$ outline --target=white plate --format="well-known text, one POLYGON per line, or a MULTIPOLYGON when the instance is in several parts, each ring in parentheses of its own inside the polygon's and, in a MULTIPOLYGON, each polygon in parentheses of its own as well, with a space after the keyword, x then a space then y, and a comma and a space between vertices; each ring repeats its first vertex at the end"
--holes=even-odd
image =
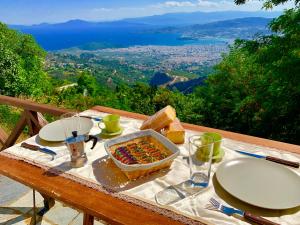
POLYGON ((217 169, 216 174, 217 179, 221 186, 229 193, 239 199, 249 204, 260 207, 270 209, 286 209, 295 207, 300 205, 300 176, 291 170, 284 166, 261 159, 251 158, 239 158, 222 163, 217 169))
MULTIPOLYGON (((53 122, 48 124, 41 129, 38 136, 44 140, 54 142, 64 141, 66 139, 63 126, 62 127, 62 122, 59 120, 53 122)), ((74 124, 79 123, 80 123, 80 127, 78 133, 80 135, 84 134, 88 134, 90 130, 93 126, 93 121, 92 123, 91 119, 81 117, 79 118, 74 118, 74 122, 72 119, 67 122, 71 128, 74 124)), ((71 133, 67 135, 69 136, 73 135, 71 133)))

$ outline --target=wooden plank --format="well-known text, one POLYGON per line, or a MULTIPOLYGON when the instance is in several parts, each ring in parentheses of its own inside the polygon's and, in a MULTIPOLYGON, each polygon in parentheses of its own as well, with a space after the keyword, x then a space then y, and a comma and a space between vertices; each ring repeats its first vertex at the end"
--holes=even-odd
POLYGON ((34 136, 34 132, 33 127, 34 125, 30 118, 30 116, 31 112, 27 110, 25 110, 26 116, 26 122, 28 126, 29 131, 29 135, 32 136, 34 136))
POLYGON ((149 116, 142 114, 131 112, 126 111, 112 108, 101 106, 95 106, 90 109, 95 110, 101 112, 113 114, 118 114, 122 116, 137 119, 142 120, 146 120, 149 116))
POLYGON ((31 122, 33 130, 33 134, 35 135, 38 134, 39 130, 42 128, 38 121, 38 116, 37 112, 33 111, 28 111, 29 113, 29 115, 31 122))
POLYGON ((94 223, 94 217, 88 214, 84 213, 83 221, 83 225, 93 225, 94 223))
POLYGON ((43 127, 48 124, 48 122, 41 113, 38 112, 37 114, 38 118, 38 124, 42 127, 43 127))
POLYGON ((25 109, 26 114, 26 118, 27 124, 29 128, 29 132, 30 136, 34 136, 34 135, 38 134, 39 130, 43 127, 39 124, 38 116, 37 112, 26 110, 25 109))
POLYGON ((48 121, 44 118, 42 114, 38 112, 29 111, 27 110, 28 113, 27 114, 29 118, 33 124, 36 128, 37 129, 36 131, 36 135, 42 127, 48 124, 48 121))
MULTIPOLYGON (((256 137, 248 135, 241 134, 228 131, 217 129, 201 126, 186 123, 182 123, 184 128, 196 131, 203 132, 218 132, 224 137, 239 141, 253 144, 268 147, 275 148, 286 151, 295 153, 300 154, 300 146, 298 145, 291 144, 272 140, 256 137)), ((114 114, 118 114, 125 117, 133 118, 141 120, 144 120, 148 118, 148 116, 136 113, 115 109, 107 107, 100 106, 96 106, 92 108, 92 109, 97 111, 114 114)))
POLYGON ((0 104, 2 104, 14 106, 20 108, 26 109, 32 111, 44 113, 47 113, 55 116, 59 116, 63 114, 72 111, 70 110, 64 109, 56 107, 51 105, 45 104, 39 104, 32 101, 26 100, 21 99, 7 96, 1 95, 0 96, 0 104))
POLYGON ((139 225, 143 224, 152 225, 162 224, 167 225, 179 225, 181 223, 149 210, 113 197, 82 185, 78 183, 60 176, 55 176, 40 168, 31 165, 22 161, 11 159, 0 154, 0 174, 4 175, 51 197, 63 202, 88 214, 106 221, 111 224, 122 224, 139 225))
POLYGON ((3 145, 7 139, 8 138, 8 134, 0 127, 0 143, 3 145))
POLYGON ((3 146, 1 150, 5 150, 4 149, 9 147, 13 145, 16 141, 22 132, 24 128, 26 125, 26 112, 24 111, 21 115, 21 117, 13 130, 10 135, 7 139, 3 146))

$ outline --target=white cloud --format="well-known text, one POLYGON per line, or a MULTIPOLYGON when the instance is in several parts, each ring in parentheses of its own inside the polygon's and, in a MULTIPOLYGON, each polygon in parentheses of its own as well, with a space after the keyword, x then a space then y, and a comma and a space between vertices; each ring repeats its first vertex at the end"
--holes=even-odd
POLYGON ((226 0, 223 0, 219 2, 206 0, 198 0, 194 1, 168 1, 154 5, 153 6, 153 7, 158 8, 174 8, 193 9, 199 9, 204 8, 208 9, 209 8, 213 8, 217 7, 218 8, 223 6, 224 5, 228 5, 229 2, 231 6, 232 4, 233 6, 233 2, 230 2, 226 0))
POLYGON ((210 1, 202 0, 198 0, 198 2, 196 4, 197 7, 209 7, 207 8, 213 7, 217 7, 221 4, 219 3, 218 3, 210 1))
POLYGON ((175 1, 168 1, 164 3, 161 5, 168 7, 191 7, 195 6, 195 4, 189 1, 181 1, 183 2, 175 1))
POLYGON ((95 8, 90 11, 95 12, 109 12, 114 10, 111 8, 95 8))

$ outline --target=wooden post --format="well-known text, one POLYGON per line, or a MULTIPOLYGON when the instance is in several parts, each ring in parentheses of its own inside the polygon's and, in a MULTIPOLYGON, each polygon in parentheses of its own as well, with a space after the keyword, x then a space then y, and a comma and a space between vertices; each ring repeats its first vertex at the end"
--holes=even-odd
POLYGON ((7 133, 0 127, 0 142, 3 146, 8 137, 7 133))
POLYGON ((50 197, 47 195, 41 192, 40 193, 44 199, 43 204, 44 202, 44 206, 38 213, 38 215, 42 217, 45 213, 49 211, 55 204, 55 202, 54 198, 50 197))
POLYGON ((34 135, 38 134, 39 130, 46 124, 47 124, 47 122, 41 114, 34 111, 25 110, 27 116, 26 117, 27 122, 29 129, 30 136, 34 136, 34 135))
POLYGON ((26 122, 28 126, 29 130, 29 134, 30 136, 34 136, 35 135, 36 127, 32 120, 31 119, 32 113, 30 111, 26 110, 25 109, 26 117, 26 122))
POLYGON ((36 202, 35 189, 33 189, 33 224, 35 225, 37 221, 36 216, 36 202))
POLYGON ((26 125, 26 112, 24 111, 21 115, 21 117, 18 122, 14 129, 3 145, 1 150, 3 150, 13 145, 16 141, 22 132, 24 128, 26 125))
POLYGON ((93 225, 94 223, 94 217, 86 213, 84 213, 83 224, 84 225, 93 225))
MULTIPOLYGON (((39 133, 39 131, 47 122, 41 114, 34 111, 26 110, 25 111, 27 116, 26 117, 27 122, 29 129, 30 136, 33 136, 39 133)), ((44 208, 40 210, 38 214, 41 216, 42 216, 51 208, 55 205, 55 200, 52 198, 42 193, 41 194, 44 199, 44 208)))
POLYGON ((43 127, 48 124, 48 122, 40 112, 37 112, 38 122, 38 124, 42 127, 43 127))

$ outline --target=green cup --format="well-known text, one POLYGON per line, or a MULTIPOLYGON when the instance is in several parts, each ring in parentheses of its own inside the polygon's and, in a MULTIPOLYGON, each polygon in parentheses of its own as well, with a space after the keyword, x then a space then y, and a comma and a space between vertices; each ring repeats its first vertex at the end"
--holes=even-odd
POLYGON ((222 140, 222 136, 218 133, 211 132, 208 132, 204 133, 204 134, 212 138, 214 143, 213 152, 213 156, 216 156, 220 154, 221 144, 222 140))
POLYGON ((120 116, 116 114, 110 114, 112 115, 108 115, 104 117, 103 118, 103 122, 105 126, 105 130, 109 133, 114 133, 120 131, 121 127, 120 126, 120 116))
POLYGON ((197 159, 204 162, 208 162, 210 158, 211 154, 211 143, 213 143, 213 138, 209 135, 204 134, 202 135, 201 135, 199 140, 197 144, 197 141, 193 142, 198 145, 199 145, 198 150, 197 148, 196 155, 197 159))

